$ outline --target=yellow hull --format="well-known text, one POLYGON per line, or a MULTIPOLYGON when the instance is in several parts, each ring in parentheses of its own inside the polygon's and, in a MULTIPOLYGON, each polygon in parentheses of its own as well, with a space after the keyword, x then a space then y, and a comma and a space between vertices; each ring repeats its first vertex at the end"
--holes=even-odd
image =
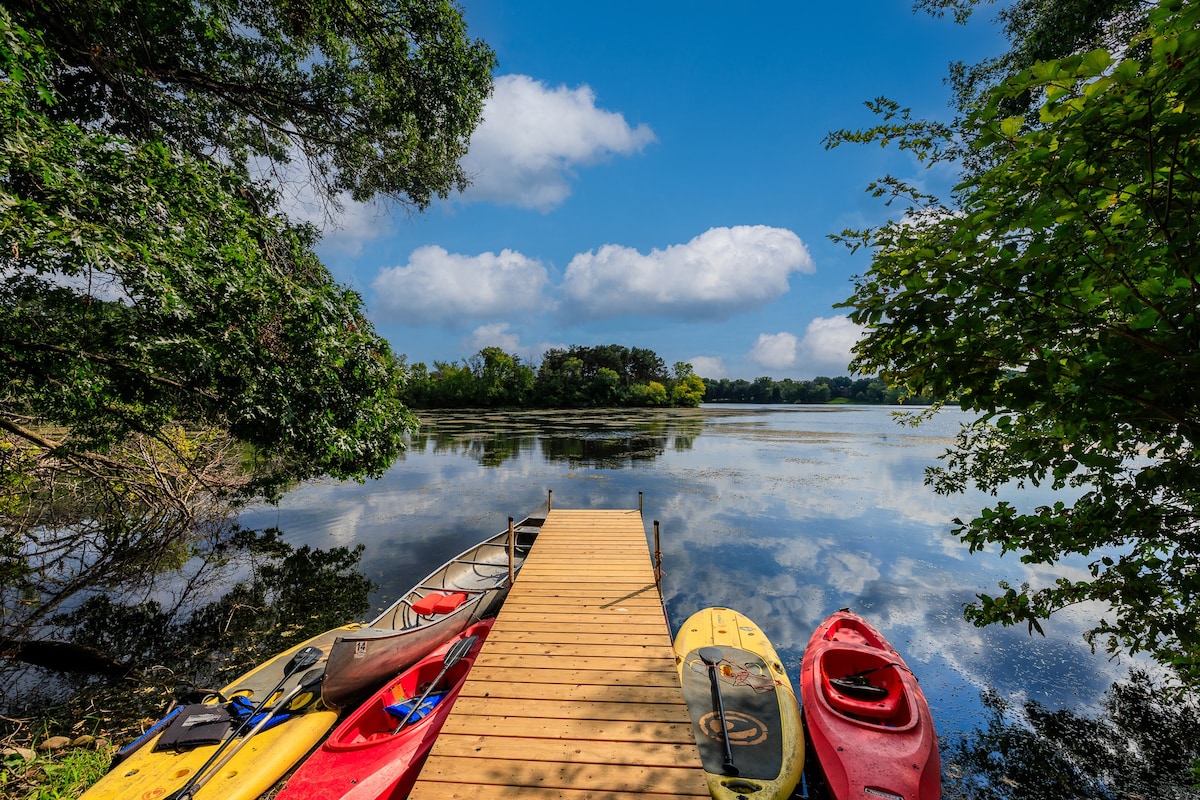
POLYGON ((684 622, 675 639, 676 660, 703 760, 710 793, 717 800, 735 800, 739 795, 764 800, 788 797, 800 782, 804 753, 804 741, 799 707, 793 687, 773 646, 756 623, 728 608, 713 607, 699 610, 684 622), (710 667, 699 656, 700 648, 719 647, 726 656, 716 667, 726 714, 726 728, 723 736, 710 690, 710 667), (735 770, 723 769, 724 747, 727 740, 735 770), (763 702, 770 704, 769 714, 762 713, 763 702), (762 661, 746 658, 751 653, 762 661))
MULTIPOLYGON (((293 766, 321 741, 337 721, 338 713, 322 705, 318 695, 303 692, 294 698, 290 707, 306 709, 291 718, 252 737, 195 795, 196 800, 253 800, 268 790, 293 766)), ((216 751, 217 745, 202 746, 186 752, 154 752, 157 736, 129 756, 81 796, 81 800, 162 800, 185 785, 216 751)), ((359 625, 350 625, 323 633, 265 662, 222 689, 222 695, 247 694, 257 704, 263 694, 275 687, 284 674, 286 662, 303 647, 316 646, 327 654, 335 636, 358 629, 359 625)), ((284 684, 283 693, 295 687, 308 670, 300 670, 284 684)), ((223 753, 228 753, 239 744, 240 740, 230 744, 223 753)))

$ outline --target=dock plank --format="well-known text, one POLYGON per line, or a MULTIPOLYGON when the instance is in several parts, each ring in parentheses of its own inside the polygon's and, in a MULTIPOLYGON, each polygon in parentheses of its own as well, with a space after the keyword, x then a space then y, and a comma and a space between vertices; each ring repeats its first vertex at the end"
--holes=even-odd
POLYGON ((676 687, 662 687, 562 684, 506 683, 492 688, 479 681, 472 685, 469 680, 462 689, 460 697, 468 696, 486 699, 496 697, 531 700, 552 699, 565 703, 578 702, 600 702, 607 701, 634 704, 671 704, 684 705, 676 687))
MULTIPOLYGON (((442 732, 438 738, 446 737, 441 754, 466 758, 482 758, 600 764, 620 764, 627 754, 611 747, 609 742, 584 740, 534 738, 517 736, 475 735, 449 734, 442 732)), ((694 756, 689 746, 690 740, 683 743, 645 741, 638 743, 639 758, 644 766, 680 767, 693 766, 694 756)))
POLYGON ((640 511, 554 510, 549 514, 411 794, 412 800, 600 800, 704 798, 709 796, 677 674, 670 634, 655 581, 640 511))
MULTIPOLYGON (((619 792, 626 795, 671 793, 685 794, 679 790, 690 782, 686 776, 699 771, 699 767, 676 769, 625 763, 596 763, 560 761, 531 761, 523 758, 503 759, 464 758, 439 754, 436 761, 432 756, 426 764, 411 797, 415 800, 425 797, 423 783, 460 782, 486 784, 497 784, 514 789, 526 787, 537 788, 578 789, 592 787, 591 792, 619 792)), ((690 791, 691 796, 708 797, 707 784, 702 782, 703 792, 690 791)), ((640 749, 631 754, 636 758, 640 749)))
MULTIPOLYGON (((673 723, 678 721, 680 710, 677 703, 640 701, 635 696, 635 702, 604 701, 575 698, 573 702, 563 702, 561 698, 509 698, 492 696, 487 705, 491 714, 510 718, 551 719, 624 720, 632 721, 673 723)), ((462 714, 466 715, 472 712, 464 709, 462 714)))

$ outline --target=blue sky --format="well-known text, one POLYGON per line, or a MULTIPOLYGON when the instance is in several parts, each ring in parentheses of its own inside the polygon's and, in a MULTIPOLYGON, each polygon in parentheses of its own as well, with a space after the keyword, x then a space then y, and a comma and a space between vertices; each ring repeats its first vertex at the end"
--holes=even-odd
POLYGON ((467 0, 462 4, 470 35, 488 42, 497 53, 496 87, 464 162, 474 186, 418 215, 396 208, 350 205, 334 227, 328 227, 319 252, 337 279, 362 293, 376 329, 411 362, 457 361, 493 345, 535 364, 547 347, 612 344, 653 349, 668 364, 688 360, 704 378, 801 378, 847 374, 848 351, 859 333, 835 304, 850 296, 853 276, 867 270, 869 259, 827 239, 831 232, 880 223, 890 211, 865 191, 869 181, 890 173, 944 192, 955 176, 948 169, 930 174, 905 154, 871 145, 824 150, 822 139, 831 130, 871 123, 864 101, 884 94, 922 116, 948 118, 947 66, 954 60, 973 62, 1006 49, 988 5, 966 27, 913 11, 911 1, 727 3, 607 0, 601 3, 530 0, 467 0))

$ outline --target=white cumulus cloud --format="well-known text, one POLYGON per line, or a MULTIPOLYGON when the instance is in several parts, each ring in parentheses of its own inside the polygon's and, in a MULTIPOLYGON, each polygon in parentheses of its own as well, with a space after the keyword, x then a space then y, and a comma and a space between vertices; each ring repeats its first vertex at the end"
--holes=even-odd
POLYGON ((802 339, 791 333, 760 334, 747 355, 747 360, 762 367, 778 372, 801 370, 814 376, 820 373, 842 375, 847 373, 852 349, 863 333, 863 328, 850 321, 845 315, 827 318, 817 317, 809 323, 802 339))
POLYGON ((747 356, 748 360, 762 367, 773 370, 787 370, 796 366, 799 347, 799 341, 795 335, 787 332, 782 332, 775 334, 760 334, 747 356))
POLYGON ((594 92, 586 84, 573 89, 561 85, 553 88, 526 75, 505 75, 495 79, 493 95, 485 102, 482 121, 472 135, 469 150, 461 164, 473 182, 462 197, 466 200, 482 200, 547 211, 559 205, 571 192, 570 181, 577 167, 593 164, 612 155, 634 155, 656 139, 652 130, 643 123, 633 128, 620 113, 598 109, 594 92))
POLYGON ((519 357, 524 364, 534 365, 540 362, 545 352, 551 348, 566 349, 569 345, 558 342, 540 342, 536 344, 523 344, 519 333, 511 329, 510 323, 500 322, 477 327, 462 343, 465 351, 474 354, 487 347, 499 347, 507 353, 519 357))
POLYGON ((803 364, 818 370, 834 370, 839 375, 847 373, 852 349, 863 334, 864 328, 850 321, 848 317, 843 315, 827 318, 817 317, 809 323, 799 349, 798 357, 803 364))
POLYGON ((728 377, 728 370, 723 360, 719 357, 703 356, 699 356, 688 359, 688 363, 692 365, 694 373, 702 378, 717 379, 728 377))
POLYGON ((562 289, 574 315, 597 318, 644 314, 723 320, 736 313, 762 307, 788 292, 791 272, 811 273, 816 270, 807 248, 796 234, 786 229, 758 225, 713 228, 683 244, 677 244, 645 254, 628 247, 612 244, 575 256, 566 269, 562 289))
POLYGON ((475 329, 466 341, 471 353, 477 352, 487 347, 498 347, 511 355, 520 349, 520 338, 519 334, 511 330, 509 323, 500 322, 481 326, 475 329))
POLYGON ((546 308, 543 295, 549 280, 545 265, 507 248, 499 253, 487 252, 473 256, 450 253, 441 247, 430 245, 413 250, 406 265, 382 269, 370 286, 377 296, 373 306, 387 321, 413 325, 435 323, 458 327, 481 321, 502 319, 514 313, 546 308))

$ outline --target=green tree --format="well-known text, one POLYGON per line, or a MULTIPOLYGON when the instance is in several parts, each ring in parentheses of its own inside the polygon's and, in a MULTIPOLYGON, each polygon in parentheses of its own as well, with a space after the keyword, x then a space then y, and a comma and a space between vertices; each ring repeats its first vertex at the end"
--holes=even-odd
POLYGON ((653 350, 634 347, 628 351, 625 363, 624 377, 628 383, 648 383, 652 381, 663 381, 667 375, 664 361, 653 350))
POLYGON ((695 375, 689 375, 674 386, 671 393, 672 404, 677 406, 690 407, 698 407, 703 400, 705 389, 702 379, 695 375))
POLYGON ((590 400, 590 404, 599 407, 614 407, 620 405, 623 395, 620 375, 615 371, 606 367, 601 367, 589 384, 588 396, 590 400))
POLYGON ((645 385, 652 381, 666 383, 669 379, 663 360, 650 350, 611 344, 593 347, 574 345, 565 350, 557 348, 549 350, 544 354, 538 373, 537 393, 543 405, 572 407, 601 405, 628 401, 638 405, 642 404, 630 395, 631 388, 637 384, 645 385), (598 385, 605 393, 605 399, 597 399, 591 395, 601 370, 609 370, 619 378, 620 393, 612 394, 603 380, 598 385))
MULTIPOLYGON (((418 408, 424 408, 429 406, 432 389, 432 384, 427 365, 423 362, 417 362, 416 364, 406 365, 407 376, 400 394, 402 401, 408 406, 418 408)), ((402 355, 401 362, 405 361, 402 355)))
POLYGON ((767 376, 759 376, 753 381, 747 401, 757 403, 775 403, 779 402, 779 389, 774 380, 767 376))
MULTIPOLYGON (((1101 47, 1111 50, 1121 49, 1140 29, 1144 22, 1145 0, 1053 0, 1016 0, 998 9, 997 17, 1011 45, 1009 51, 974 64, 956 63, 952 65, 950 77, 959 109, 967 109, 988 89, 1038 62, 1051 60, 1101 47)), ((917 0, 915 6, 939 15, 949 10, 963 23, 984 0, 917 0)), ((1035 91, 1004 97, 1000 102, 1005 114, 1036 114, 1039 96, 1035 91)))
POLYGON ((356 5, 322 0, 243 2, 232 0, 135 0, 119 3, 67 0, 43 3, 21 0, 8 4, 17 26, 39 34, 52 58, 45 67, 50 90, 58 98, 48 111, 53 120, 76 123, 131 141, 157 141, 173 152, 222 163, 245 177, 261 158, 280 166, 295 161, 307 168, 319 194, 332 197, 343 191, 362 201, 380 193, 419 208, 467 182, 459 163, 491 88, 494 54, 485 44, 468 39, 460 11, 449 0, 370 0, 356 5))
POLYGON ((432 407, 460 408, 479 405, 477 394, 478 385, 469 365, 462 363, 434 361, 434 370, 430 375, 432 407))
POLYGON ((357 479, 381 474, 399 454, 413 419, 399 399, 404 367, 366 320, 358 294, 336 284, 313 252, 316 230, 287 220, 262 165, 298 159, 309 167, 314 193, 333 202, 342 191, 362 200, 378 192, 419 208, 462 183, 456 163, 490 87, 491 51, 466 41, 459 14, 443 2, 351 7, 319 3, 193 4, 149 1, 129 3, 16 3, 0 7, 0 258, 0 563, 0 634, 27 629, 77 593, 175 566, 189 558, 196 536, 229 513, 229 502, 276 494, 290 482, 326 474, 357 479))
POLYGON ((687 362, 675 362, 674 367, 674 380, 670 395, 672 405, 687 407, 698 407, 702 402, 706 389, 703 380, 695 374, 692 365, 687 362))
POLYGON ((479 404, 485 407, 520 407, 525 405, 532 390, 535 374, 531 368, 521 363, 519 358, 509 354, 497 347, 486 347, 470 359, 471 371, 477 382, 474 395, 479 404))
POLYGON ((584 362, 567 351, 555 348, 546 352, 538 369, 535 390, 539 405, 546 407, 577 407, 581 405, 584 373, 584 362))
POLYGON ((1113 51, 1102 48, 1034 64, 985 92, 953 128, 913 120, 893 102, 874 103, 885 119, 870 131, 832 133, 828 141, 895 141, 932 164, 963 149, 979 157, 947 205, 892 180, 874 191, 907 199, 906 219, 842 236, 849 245, 871 249, 872 267, 856 281, 851 318, 869 329, 853 364, 861 373, 879 374, 919 395, 960 398, 963 407, 979 412, 928 479, 939 492, 956 492, 971 483, 990 493, 1013 482, 1078 487, 1078 499, 1028 511, 1000 501, 956 529, 973 552, 990 546, 1019 553, 1024 563, 1054 566, 1073 556, 1088 575, 1038 586, 1002 584, 999 596, 982 595, 966 612, 975 623, 1027 624, 1033 630, 1059 609, 1089 601, 1104 604, 1088 639, 1113 651, 1148 651, 1193 683, 1200 682, 1200 575, 1196 568, 1200 545, 1200 319, 1196 314, 1200 291, 1200 218, 1200 5, 1170 1, 1149 12, 1145 28, 1113 51), (1012 100, 1036 97, 1037 117, 1008 113, 1012 100))
POLYGON ((642 400, 639 404, 648 405, 667 405, 667 387, 659 383, 659 381, 653 380, 649 384, 644 385, 644 389, 640 393, 642 400))

